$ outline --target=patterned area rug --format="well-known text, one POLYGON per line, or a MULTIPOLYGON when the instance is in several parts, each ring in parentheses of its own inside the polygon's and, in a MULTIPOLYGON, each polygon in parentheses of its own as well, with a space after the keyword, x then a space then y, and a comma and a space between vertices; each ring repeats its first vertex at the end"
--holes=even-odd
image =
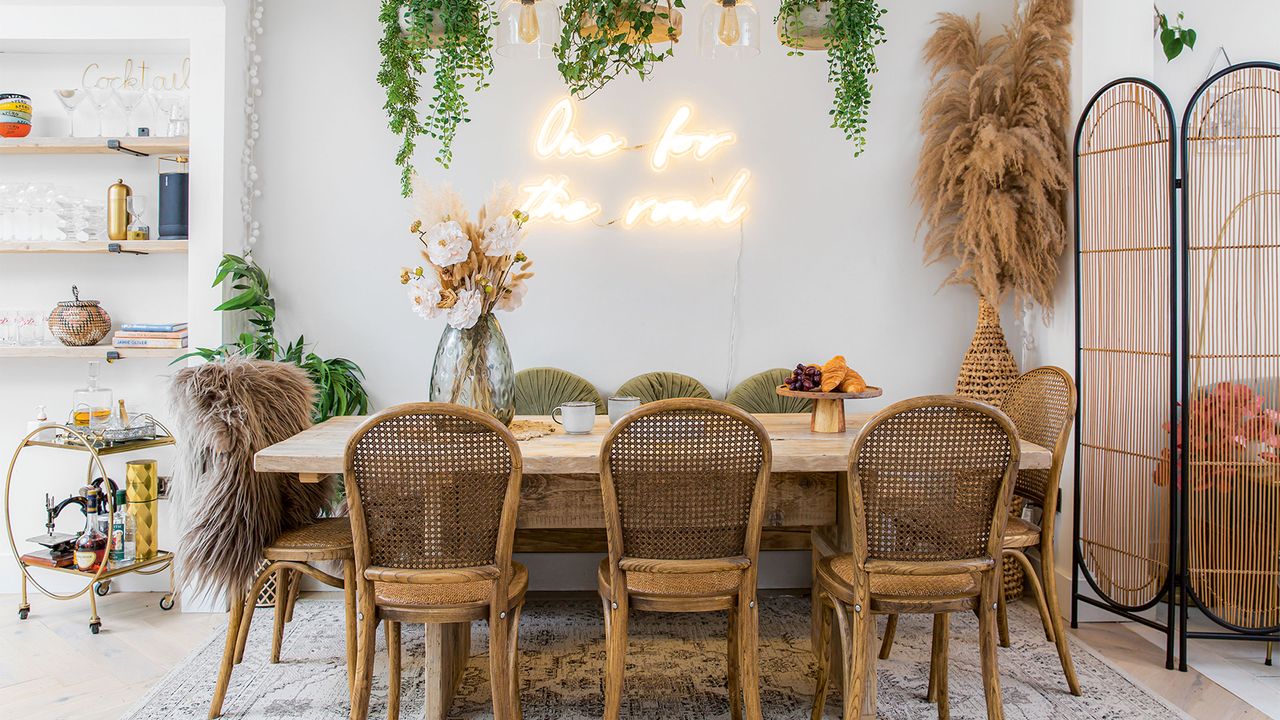
MULTIPOLYGON (((224 708, 225 718, 259 720, 278 719, 337 720, 348 718, 341 605, 333 601, 303 601, 287 627, 280 665, 269 664, 271 610, 257 611, 243 665, 236 668, 224 708)), ((637 612, 632 616, 623 717, 678 720, 728 717, 725 674, 725 615, 661 615, 637 612)), ((1014 646, 999 653, 1005 716, 1011 720, 1182 718, 1188 717, 1132 682, 1073 640, 1073 657, 1086 696, 1077 699, 1068 693, 1053 646, 1045 641, 1033 605, 1015 604, 1008 614, 1014 646)), ((526 720, 593 720, 601 717, 604 666, 603 621, 598 600, 535 599, 527 603, 521 625, 522 705, 526 720)), ((769 597, 762 600, 761 629, 762 708, 767 719, 808 719, 813 690, 807 597, 769 597)), ((878 664, 879 717, 894 720, 935 719, 936 709, 925 701, 931 622, 923 616, 903 616, 891 659, 878 664)), ((223 644, 220 632, 178 666, 125 716, 129 720, 162 720, 206 717, 223 644)), ((951 714, 956 720, 986 718, 976 638, 976 618, 962 613, 953 617, 950 650, 951 714)), ((484 623, 473 624, 472 655, 450 718, 491 719, 484 623)), ((405 625, 402 718, 422 718, 422 627, 405 625)), ((387 685, 385 646, 380 634, 370 718, 385 718, 387 685)), ((838 697, 831 697, 826 717, 840 717, 838 697)))

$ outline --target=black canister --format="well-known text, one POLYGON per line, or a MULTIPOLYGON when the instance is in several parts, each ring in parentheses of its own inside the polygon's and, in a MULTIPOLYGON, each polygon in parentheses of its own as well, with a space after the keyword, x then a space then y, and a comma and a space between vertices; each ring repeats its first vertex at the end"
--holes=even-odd
POLYGON ((187 156, 177 156, 170 158, 161 158, 161 171, 159 175, 159 209, 158 236, 159 240, 188 240, 189 190, 189 160, 187 156))

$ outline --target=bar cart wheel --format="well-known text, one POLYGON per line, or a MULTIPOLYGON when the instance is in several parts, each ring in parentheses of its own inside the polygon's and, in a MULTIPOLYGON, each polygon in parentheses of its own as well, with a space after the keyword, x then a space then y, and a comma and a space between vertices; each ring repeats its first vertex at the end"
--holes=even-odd
POLYGON ((29 615, 29 608, 21 608, 18 612, 19 619, 24 620, 28 619, 29 615))
POLYGON ((100 634, 101 622, 92 622, 89 626, 90 632, 95 635, 100 634))
POLYGON ((173 596, 167 593, 160 601, 159 606, 164 611, 168 611, 173 609, 175 602, 173 596))
POLYGON ((100 597, 105 597, 110 592, 111 586, 111 582, 109 581, 95 582, 94 589, 95 594, 100 597))

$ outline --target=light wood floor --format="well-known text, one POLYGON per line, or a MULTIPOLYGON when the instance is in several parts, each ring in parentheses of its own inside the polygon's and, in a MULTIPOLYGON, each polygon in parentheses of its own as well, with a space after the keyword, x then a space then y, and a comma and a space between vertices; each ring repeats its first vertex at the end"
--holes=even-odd
MULTIPOLYGON (((0 595, 0 716, 28 720, 116 720, 151 686, 220 626, 221 615, 163 612, 157 607, 161 594, 122 593, 100 599, 99 610, 104 626, 99 636, 89 634, 87 601, 58 602, 33 597, 33 613, 27 621, 17 620, 17 595, 0 595)), ((1194 670, 1184 673, 1165 671, 1162 652, 1120 623, 1084 625, 1076 635, 1140 684, 1201 720, 1264 720, 1268 717, 1194 670)))

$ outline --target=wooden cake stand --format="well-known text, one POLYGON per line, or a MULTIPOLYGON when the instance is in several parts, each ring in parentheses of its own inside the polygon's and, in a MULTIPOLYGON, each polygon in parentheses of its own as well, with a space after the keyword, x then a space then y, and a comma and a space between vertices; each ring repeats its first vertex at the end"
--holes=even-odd
POLYGON ((811 419, 811 431, 818 433, 842 433, 846 431, 844 404, 845 399, 867 399, 881 397, 884 391, 880 388, 868 386, 865 391, 854 393, 810 391, 794 391, 781 384, 775 391, 781 396, 809 399, 814 401, 811 419))

